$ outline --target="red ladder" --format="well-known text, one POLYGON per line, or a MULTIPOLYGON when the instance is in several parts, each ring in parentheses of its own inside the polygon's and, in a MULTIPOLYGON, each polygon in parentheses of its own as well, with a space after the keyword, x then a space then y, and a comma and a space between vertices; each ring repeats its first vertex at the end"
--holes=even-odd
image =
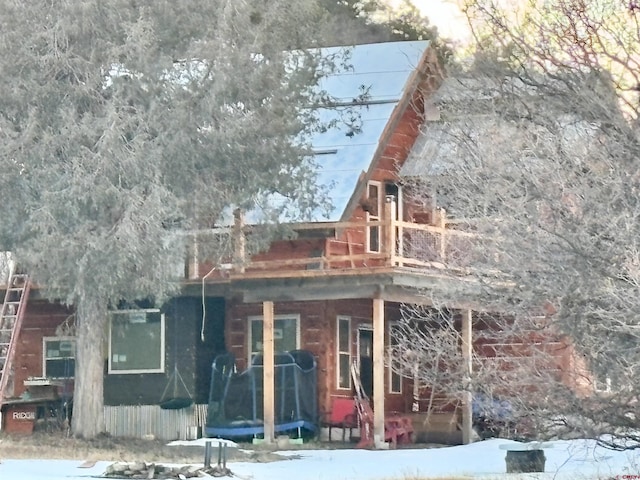
POLYGON ((3 404, 13 371, 12 365, 15 354, 16 347, 23 319, 30 287, 30 282, 29 277, 25 274, 16 273, 12 271, 9 276, 9 280, 0 312, 0 407, 3 404))

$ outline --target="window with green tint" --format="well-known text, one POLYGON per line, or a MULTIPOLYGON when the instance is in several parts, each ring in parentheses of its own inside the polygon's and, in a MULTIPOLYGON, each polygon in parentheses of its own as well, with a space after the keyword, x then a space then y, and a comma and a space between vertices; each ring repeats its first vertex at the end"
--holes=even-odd
POLYGON ((44 337, 43 342, 44 347, 43 350, 44 354, 43 363, 43 376, 49 378, 73 378, 75 373, 75 360, 76 340, 72 337, 44 337))
POLYGON ((158 310, 140 310, 112 311, 110 317, 109 348, 109 373, 164 373, 165 346, 164 329, 164 315, 158 310))

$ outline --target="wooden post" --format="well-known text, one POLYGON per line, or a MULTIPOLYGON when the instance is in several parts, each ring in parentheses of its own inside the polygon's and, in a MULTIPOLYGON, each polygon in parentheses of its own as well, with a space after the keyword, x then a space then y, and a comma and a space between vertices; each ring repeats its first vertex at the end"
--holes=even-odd
POLYGON ((264 301, 263 306, 263 403, 264 439, 265 443, 270 444, 274 442, 275 438, 275 412, 274 355, 275 351, 274 346, 274 305, 272 301, 264 301))
POLYGON ((384 335, 385 331, 384 312, 384 300, 376 297, 373 301, 373 396, 374 418, 374 427, 373 431, 375 444, 376 448, 383 448, 384 441, 384 416, 385 412, 384 365, 384 335))
POLYGON ((244 212, 240 209, 236 209, 234 212, 234 226, 233 231, 234 253, 234 268, 237 273, 244 273, 245 269, 245 257, 246 253, 245 249, 246 241, 243 228, 244 228, 244 212))
MULTIPOLYGON (((472 372, 472 311, 467 309, 463 311, 461 332, 462 336, 462 355, 465 365, 466 374, 470 383, 472 372)), ((471 443, 472 437, 472 393, 469 386, 464 393, 462 417, 462 440, 463 444, 467 444, 471 443)))
POLYGON ((384 248, 389 257, 390 266, 395 266, 397 260, 396 247, 396 220, 395 216, 396 212, 395 199, 393 196, 389 195, 385 197, 385 216, 384 214, 385 235, 384 248))

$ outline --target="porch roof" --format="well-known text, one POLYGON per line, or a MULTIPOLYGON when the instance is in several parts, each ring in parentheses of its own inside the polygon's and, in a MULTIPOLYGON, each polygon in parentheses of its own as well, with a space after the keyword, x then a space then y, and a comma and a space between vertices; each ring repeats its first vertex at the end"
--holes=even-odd
MULTIPOLYGON (((204 286, 199 280, 185 283, 182 291, 184 295, 204 296, 221 296, 238 299, 245 303, 259 303, 265 301, 283 302, 300 301, 316 301, 372 298, 380 298, 390 302, 421 304, 431 304, 433 300, 427 294, 443 289, 455 282, 458 288, 477 294, 481 286, 474 278, 466 277, 455 278, 436 270, 427 271, 404 267, 377 267, 364 270, 348 269, 323 273, 317 272, 309 276, 301 277, 295 274, 266 277, 262 276, 249 277, 244 275, 215 282, 207 282, 204 286)), ((468 304, 449 305, 458 308, 469 308, 468 304)))

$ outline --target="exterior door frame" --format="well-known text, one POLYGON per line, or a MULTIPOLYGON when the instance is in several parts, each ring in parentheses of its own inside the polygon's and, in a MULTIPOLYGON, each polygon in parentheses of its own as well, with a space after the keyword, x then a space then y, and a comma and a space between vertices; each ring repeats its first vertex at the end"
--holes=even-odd
MULTIPOLYGON (((372 399, 373 391, 373 378, 374 380, 373 371, 373 339, 374 335, 373 330, 373 324, 368 323, 359 325, 357 329, 356 351, 357 371, 361 374, 362 370, 361 359, 362 355, 361 354, 362 350, 361 341, 361 332, 369 332, 371 337, 371 343, 370 347, 371 351, 369 355, 371 359, 371 379, 370 392, 366 387, 365 391, 372 399)), ((363 381, 363 388, 365 386, 363 381)))

